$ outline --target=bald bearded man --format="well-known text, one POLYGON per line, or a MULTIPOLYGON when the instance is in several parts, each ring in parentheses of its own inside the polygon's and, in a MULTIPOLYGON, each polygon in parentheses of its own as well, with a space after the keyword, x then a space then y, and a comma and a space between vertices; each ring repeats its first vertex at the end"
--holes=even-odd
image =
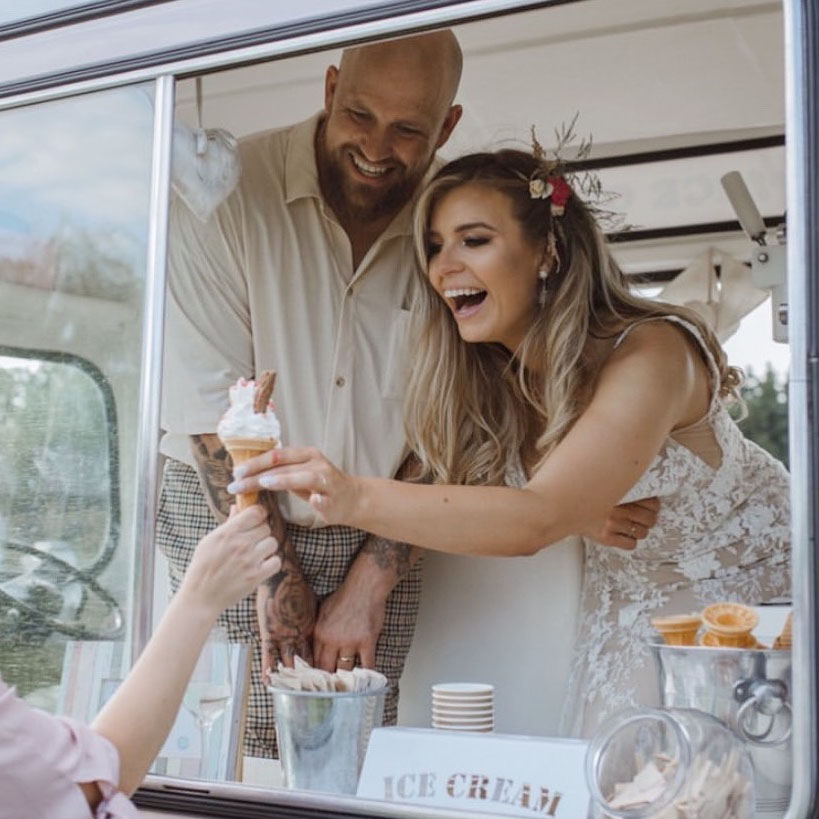
MULTIPOLYGON (((243 173, 238 189, 204 224, 179 201, 172 204, 161 451, 167 456, 158 510, 157 537, 170 566, 172 589, 177 589, 198 540, 228 514, 231 463, 215 434, 231 383, 270 368, 279 373, 275 396, 284 442, 316 445, 350 473, 397 476, 406 452, 401 408, 411 342, 409 316, 417 284, 410 220, 416 192, 463 113, 454 102, 461 74, 462 54, 453 33, 442 31, 349 49, 326 71, 324 109, 304 123, 247 137, 240 144, 243 173)), ((323 525, 308 505, 290 496, 265 498, 283 567, 257 594, 261 635, 252 597, 226 611, 222 618, 233 639, 254 644, 245 754, 270 757, 276 750, 271 698, 264 689, 263 670, 298 654, 327 670, 373 665, 388 676, 391 687, 385 710, 385 723, 396 721, 399 679, 412 638, 420 595, 420 567, 413 548, 343 527, 323 525)))

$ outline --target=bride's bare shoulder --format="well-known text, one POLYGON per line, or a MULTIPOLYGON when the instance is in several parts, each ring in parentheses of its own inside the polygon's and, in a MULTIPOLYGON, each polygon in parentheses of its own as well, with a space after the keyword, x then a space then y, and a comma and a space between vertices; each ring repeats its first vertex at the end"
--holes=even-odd
POLYGON ((615 364, 626 360, 638 358, 666 366, 682 366, 699 358, 698 343, 688 331, 677 323, 669 320, 658 319, 641 322, 628 329, 621 341, 613 351, 608 363, 615 364))

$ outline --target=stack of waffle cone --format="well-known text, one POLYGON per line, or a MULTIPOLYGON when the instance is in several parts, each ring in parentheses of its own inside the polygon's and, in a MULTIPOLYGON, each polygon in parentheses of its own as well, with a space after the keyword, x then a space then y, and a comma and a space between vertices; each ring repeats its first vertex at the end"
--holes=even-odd
MULTIPOLYGON (((232 459, 234 469, 254 457, 275 448, 278 444, 277 439, 267 438, 237 437, 223 440, 222 442, 232 459)), ((241 493, 236 496, 236 504, 239 511, 258 503, 258 491, 241 493)))
POLYGON ((782 630, 779 636, 775 640, 772 647, 775 649, 790 649, 792 646, 792 628, 793 612, 791 611, 788 615, 782 630))
POLYGON ((651 625, 660 632, 665 643, 669 645, 686 646, 696 645, 696 636, 701 624, 701 618, 699 614, 693 613, 688 615, 676 615, 652 618, 651 625))
POLYGON ((702 640, 703 645, 746 648, 754 647, 758 644, 751 632, 756 626, 759 620, 758 614, 750 607, 739 603, 717 603, 706 607, 702 613, 703 622, 707 630, 702 640))

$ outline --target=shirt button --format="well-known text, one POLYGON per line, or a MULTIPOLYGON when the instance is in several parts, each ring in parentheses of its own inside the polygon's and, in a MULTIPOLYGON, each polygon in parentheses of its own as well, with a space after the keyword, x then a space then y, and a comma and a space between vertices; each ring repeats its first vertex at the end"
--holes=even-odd
POLYGON ((343 387, 345 383, 345 381, 344 377, 340 376, 338 376, 335 382, 337 387, 343 387))

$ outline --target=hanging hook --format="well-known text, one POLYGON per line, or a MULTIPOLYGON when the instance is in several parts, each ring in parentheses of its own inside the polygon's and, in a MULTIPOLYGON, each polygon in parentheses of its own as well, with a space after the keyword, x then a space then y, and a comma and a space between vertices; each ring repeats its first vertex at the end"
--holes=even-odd
POLYGON ((196 147, 196 152, 198 156, 204 156, 207 151, 208 136, 203 126, 203 110, 202 87, 202 79, 200 75, 195 78, 197 118, 196 147))

